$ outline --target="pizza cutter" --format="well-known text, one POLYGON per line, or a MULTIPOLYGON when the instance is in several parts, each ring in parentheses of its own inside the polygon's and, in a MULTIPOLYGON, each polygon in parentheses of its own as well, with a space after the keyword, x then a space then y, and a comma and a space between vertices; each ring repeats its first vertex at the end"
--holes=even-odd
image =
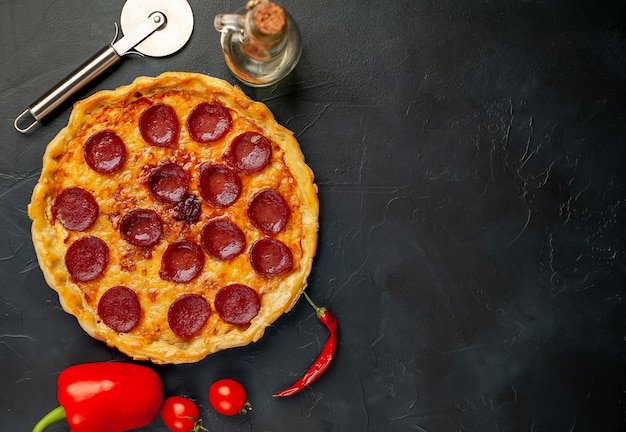
POLYGON ((116 34, 112 43, 106 46, 25 110, 15 119, 14 126, 20 133, 27 133, 48 114, 64 102, 80 89, 118 61, 126 54, 136 54, 154 57, 164 57, 175 53, 185 45, 191 36, 194 22, 193 13, 187 0, 127 0, 123 7, 120 20, 123 36, 118 39, 118 28, 116 23, 116 34), (31 120, 31 124, 24 124, 31 120))

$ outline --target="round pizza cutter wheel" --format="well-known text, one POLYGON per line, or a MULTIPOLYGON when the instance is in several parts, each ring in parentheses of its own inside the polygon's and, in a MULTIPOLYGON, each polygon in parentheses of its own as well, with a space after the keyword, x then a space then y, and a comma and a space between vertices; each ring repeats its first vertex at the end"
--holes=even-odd
POLYGON ((123 36, 119 40, 117 33, 112 43, 106 46, 25 110, 15 119, 14 124, 17 131, 25 134, 37 125, 43 118, 64 102, 76 92, 126 55, 132 53, 155 57, 164 57, 175 53, 185 45, 191 36, 194 22, 193 13, 187 0, 127 0, 122 10, 120 21, 123 36))

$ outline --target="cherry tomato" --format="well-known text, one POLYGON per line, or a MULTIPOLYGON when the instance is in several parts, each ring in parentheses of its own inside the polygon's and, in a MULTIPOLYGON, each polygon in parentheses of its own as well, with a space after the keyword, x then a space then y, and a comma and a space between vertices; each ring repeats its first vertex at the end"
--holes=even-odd
POLYGON ((212 384, 209 390, 209 400, 214 409, 218 412, 224 415, 231 416, 240 413, 244 413, 251 408, 249 403, 247 401, 247 394, 245 388, 237 381, 230 379, 221 379, 212 384))
POLYGON ((186 432, 202 430, 207 430, 201 427, 202 422, 199 419, 199 409, 195 402, 187 398, 180 396, 171 396, 164 401, 161 407, 161 417, 165 425, 173 432, 186 432))

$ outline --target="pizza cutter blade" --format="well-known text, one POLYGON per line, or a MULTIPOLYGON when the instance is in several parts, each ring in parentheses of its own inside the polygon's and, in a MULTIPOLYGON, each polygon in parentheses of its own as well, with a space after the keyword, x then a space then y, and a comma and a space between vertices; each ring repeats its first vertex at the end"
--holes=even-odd
POLYGON ((134 53, 154 57, 163 57, 173 54, 182 48, 191 37, 194 22, 193 13, 187 0, 127 0, 123 7, 120 20, 123 35, 119 40, 117 32, 113 42, 102 49, 27 108, 14 121, 14 128, 21 133, 26 133, 33 129, 41 120, 84 86, 120 60, 123 55, 134 53), (32 121, 28 124, 23 124, 29 121, 28 116, 32 121))

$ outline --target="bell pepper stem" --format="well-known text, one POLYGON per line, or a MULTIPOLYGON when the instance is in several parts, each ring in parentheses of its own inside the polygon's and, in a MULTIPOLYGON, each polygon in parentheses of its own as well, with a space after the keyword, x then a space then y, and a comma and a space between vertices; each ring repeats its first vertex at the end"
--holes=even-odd
POLYGON ((52 410, 41 419, 33 428, 32 432, 43 432, 47 427, 56 422, 66 418, 66 414, 65 410, 62 406, 58 406, 52 410))

